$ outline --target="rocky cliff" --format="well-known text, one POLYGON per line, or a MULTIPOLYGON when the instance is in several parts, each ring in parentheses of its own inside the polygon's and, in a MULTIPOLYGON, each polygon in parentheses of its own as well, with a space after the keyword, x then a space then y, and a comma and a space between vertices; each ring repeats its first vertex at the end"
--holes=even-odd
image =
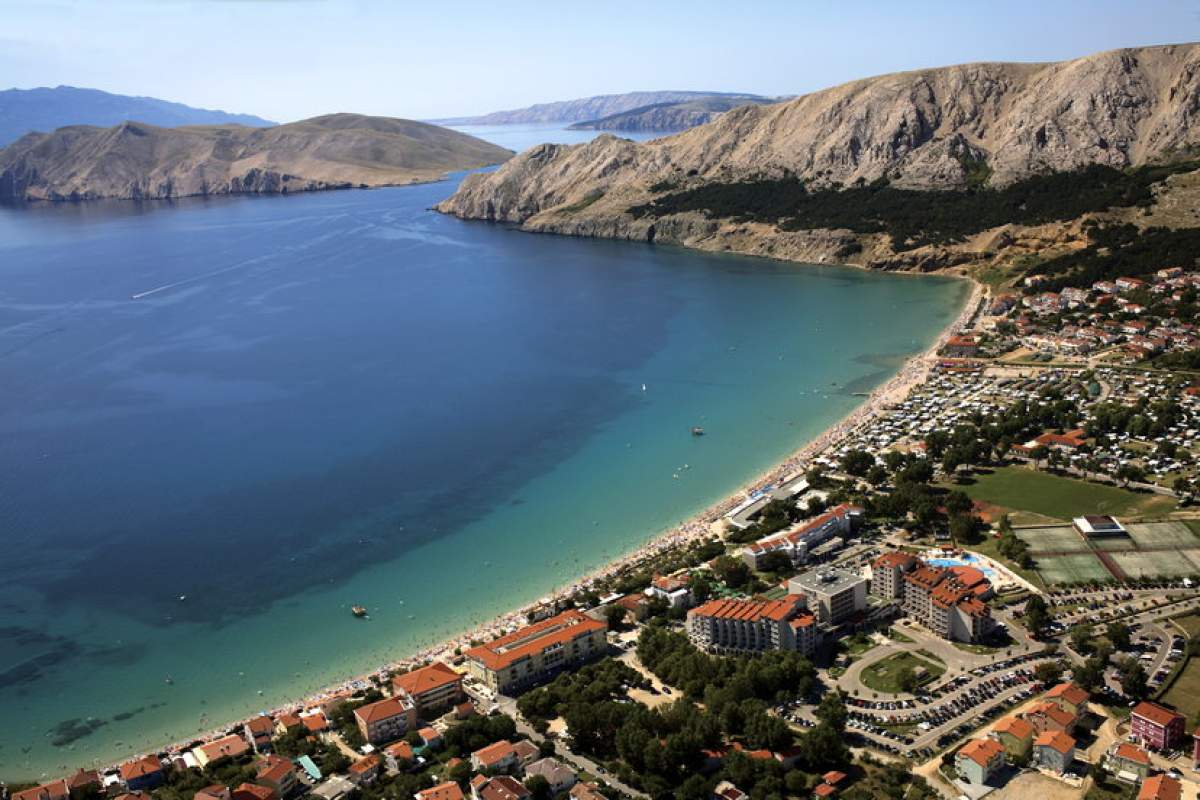
POLYGON ((438 209, 460 217, 520 223, 526 230, 660 241, 809 260, 834 260, 857 237, 861 263, 889 263, 893 255, 884 244, 838 231, 786 231, 693 213, 635 219, 627 210, 680 187, 794 176, 814 188, 887 180, 893 186, 920 189, 962 189, 982 167, 991 186, 1004 186, 1033 174, 1073 170, 1095 163, 1119 167, 1142 164, 1200 144, 1200 45, 1186 44, 1112 51, 1064 62, 1041 64, 978 63, 868 78, 768 106, 746 106, 727 112, 712 123, 672 136, 638 144, 606 134, 584 145, 540 145, 521 154, 492 174, 471 176, 438 209))
POLYGON ((241 193, 277 193, 336 188, 392 185, 436 179, 446 173, 505 161, 512 153, 476 138, 425 123, 349 114, 335 114, 275 127, 209 126, 162 128, 130 121, 108 129, 85 126, 65 127, 48 134, 29 134, 0 152, 0 201, 175 198, 184 196, 241 193))
POLYGON ((722 113, 742 105, 771 103, 776 101, 769 98, 749 95, 718 95, 673 103, 658 103, 607 116, 599 119, 576 123, 569 127, 574 130, 594 130, 636 132, 678 132, 713 121, 722 113))

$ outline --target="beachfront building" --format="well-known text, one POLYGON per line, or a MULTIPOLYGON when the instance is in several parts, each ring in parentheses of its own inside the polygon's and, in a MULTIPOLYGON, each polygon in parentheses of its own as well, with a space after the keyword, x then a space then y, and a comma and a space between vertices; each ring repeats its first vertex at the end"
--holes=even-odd
POLYGON ((909 616, 940 637, 954 641, 977 642, 987 637, 994 628, 994 623, 985 600, 992 595, 991 585, 981 571, 970 566, 939 567, 922 563, 905 576, 904 609, 909 616))
POLYGON ((248 744, 258 753, 265 753, 271 750, 274 731, 274 722, 270 716, 261 715, 248 720, 243 727, 243 733, 248 744))
POLYGON ((1185 718, 1176 712, 1149 701, 1142 701, 1132 710, 1130 721, 1131 727, 1130 734, 1132 738, 1148 748, 1161 751, 1171 749, 1183 741, 1185 726, 1185 718))
POLYGON ((70 790, 65 780, 60 779, 48 783, 12 793, 10 800, 70 800, 70 790))
POLYGON ((153 789, 160 785, 164 777, 164 769, 161 761, 157 756, 150 755, 121 764, 118 770, 121 781, 129 792, 146 789, 153 789))
POLYGON ((795 564, 805 563, 811 550, 832 537, 852 533, 864 511, 860 507, 842 504, 809 521, 802 523, 794 529, 766 537, 743 548, 740 553, 745 563, 753 569, 759 569, 763 558, 773 552, 782 552, 795 564))
POLYGON ((607 650, 606 625, 573 608, 466 651, 465 658, 469 674, 495 693, 515 693, 548 680, 564 670, 578 666, 604 654, 607 650))
POLYGON ((916 568, 920 562, 914 555, 900 551, 893 551, 879 556, 872 564, 872 572, 869 593, 886 600, 904 599, 904 576, 916 568))
POLYGON ((372 745, 385 744, 404 737, 407 732, 415 728, 417 721, 416 707, 411 697, 402 693, 395 696, 359 707, 353 712, 359 730, 365 740, 372 745))
POLYGON ((788 582, 788 594, 804 596, 807 607, 816 617, 819 624, 835 626, 847 621, 866 609, 867 580, 858 574, 836 569, 817 569, 791 578, 788 582))
POLYGON ((992 738, 972 739, 955 753, 955 766, 958 773, 966 782, 978 786, 986 784, 1004 765, 1004 748, 992 738))
POLYGON ((237 735, 232 734, 196 747, 191 751, 198 764, 202 767, 218 764, 227 760, 244 755, 250 751, 250 746, 245 739, 237 735))
POLYGON ((775 601, 732 600, 718 599, 707 602, 687 613, 687 632, 693 644, 706 651, 720 653, 760 652, 767 650, 790 650, 809 655, 815 650, 817 643, 817 619, 806 607, 805 597, 792 594, 775 601))
POLYGON ((430 664, 396 676, 392 680, 393 691, 397 694, 403 693, 412 698, 420 716, 427 718, 450 709, 461 701, 463 696, 462 683, 462 675, 447 665, 439 661, 435 661, 430 664))

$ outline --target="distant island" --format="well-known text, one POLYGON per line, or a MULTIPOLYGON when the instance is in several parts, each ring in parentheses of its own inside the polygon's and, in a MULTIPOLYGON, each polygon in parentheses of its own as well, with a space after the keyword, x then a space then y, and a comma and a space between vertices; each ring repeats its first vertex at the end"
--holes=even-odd
POLYGON ((28 134, 0 152, 0 202, 100 199, 167 199, 187 196, 250 193, 283 193, 340 188, 386 186, 439 179, 447 173, 503 162, 513 153, 474 137, 422 122, 348 114, 334 114, 267 128, 221 125, 164 128, 139 122, 125 122, 110 128, 75 125, 47 133, 28 134))
POLYGON ((151 97, 119 95, 94 89, 64 86, 27 89, 12 89, 0 91, 0 147, 4 147, 28 133, 37 131, 46 132, 70 125, 90 125, 109 127, 128 120, 134 120, 161 127, 174 127, 186 125, 217 125, 234 124, 255 127, 268 127, 277 123, 252 115, 196 108, 151 97))
POLYGON ((565 124, 596 122, 627 112, 644 111, 654 106, 694 103, 713 103, 726 99, 736 105, 769 101, 765 98, 751 94, 692 91, 643 91, 596 96, 534 105, 519 109, 492 112, 484 115, 433 120, 439 124, 466 125, 538 124, 558 123, 565 124))
POLYGON ((677 132, 710 122, 726 111, 745 105, 758 105, 776 103, 778 99, 752 95, 739 95, 719 94, 694 98, 683 101, 656 103, 609 115, 598 119, 575 123, 568 127, 573 130, 594 130, 636 132, 677 132))

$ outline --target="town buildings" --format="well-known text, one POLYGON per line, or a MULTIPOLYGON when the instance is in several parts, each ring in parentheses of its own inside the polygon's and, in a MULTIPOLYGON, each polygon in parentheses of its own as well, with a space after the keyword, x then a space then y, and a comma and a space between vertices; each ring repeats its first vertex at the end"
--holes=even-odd
POLYGON ((121 781, 129 791, 152 789, 160 785, 164 777, 164 771, 162 763, 158 757, 150 755, 121 764, 118 770, 121 781))
POLYGON ((975 785, 982 785, 988 783, 1004 765, 1004 748, 992 738, 969 740, 955 755, 955 766, 960 776, 966 781, 975 785))
POLYGON ((458 704, 463 696, 461 675, 449 666, 439 661, 430 664, 396 676, 392 680, 393 691, 398 694, 402 693, 412 698, 419 715, 426 718, 445 711, 458 704))
POLYGON ((1120 778, 1131 783, 1143 780, 1148 777, 1152 764, 1150 756, 1145 750, 1127 742, 1119 742, 1108 755, 1108 768, 1120 778))
POLYGON ((1043 768, 1059 774, 1065 774, 1074 760, 1076 742, 1073 737, 1063 731, 1048 731, 1038 735, 1033 742, 1033 749, 1034 761, 1043 768))
POLYGON ((505 739, 477 750, 471 754, 471 766, 478 771, 506 772, 515 768, 518 762, 518 754, 513 744, 505 739))
POLYGON ((759 652, 767 650, 789 650, 811 655, 817 644, 816 616, 805 607, 805 598, 801 595, 789 595, 777 601, 730 600, 711 600, 687 613, 687 629, 690 640, 698 647, 711 652, 724 653, 759 652))
POLYGON ((465 800, 463 793, 458 784, 452 781, 448 781, 430 788, 417 792, 414 796, 415 800, 465 800))
POLYGON ((197 762, 202 768, 217 764, 228 759, 238 757, 250 752, 250 746, 243 737, 232 734, 196 747, 191 751, 197 762))
POLYGON ((866 609, 867 580, 859 575, 842 570, 828 569, 816 569, 791 578, 788 582, 788 593, 805 597, 807 607, 816 617, 819 624, 835 626, 842 624, 866 609))
POLYGON ((790 531, 766 537, 743 548, 739 553, 747 565, 754 569, 760 569, 763 560, 769 553, 778 552, 783 553, 795 564, 806 563, 809 554, 815 547, 836 535, 846 535, 853 531, 864 511, 856 506, 842 504, 828 511, 790 531))
POLYGON ((977 642, 987 637, 994 628, 994 622, 985 601, 992 593, 990 584, 979 570, 969 567, 938 567, 922 564, 905 575, 904 609, 907 614, 935 634, 947 639, 966 642, 977 642))
POLYGON ((572 608, 555 616, 465 651, 468 672, 492 691, 498 693, 517 692, 549 679, 565 669, 580 665, 601 655, 607 650, 606 625, 572 608))
POLYGON ((1137 795, 1137 800, 1182 800, 1182 786, 1179 781, 1165 774, 1150 776, 1143 781, 1137 795))
POLYGON ((648 595, 665 601, 673 609, 687 608, 691 605, 692 599, 690 591, 690 579, 687 574, 676 576, 655 576, 647 590, 648 595))
POLYGON ((870 586, 870 593, 885 600, 904 600, 904 576, 917 567, 921 562, 912 554, 899 551, 895 551, 879 555, 873 563, 870 586))
POLYGON ((401 738, 416 726, 417 718, 416 708, 412 699, 404 693, 362 706, 354 710, 355 721, 363 738, 372 745, 384 744, 401 738))
POLYGON ((997 722, 989 733, 990 737, 1000 743, 1008 757, 1016 761, 1024 759, 1031 751, 1035 734, 1033 726, 1025 719, 1019 716, 1008 716, 997 722))
POLYGON ((1182 742, 1184 735, 1185 721, 1183 716, 1158 704, 1148 701, 1142 701, 1132 709, 1130 720, 1130 736, 1144 746, 1154 750, 1169 750, 1182 742))

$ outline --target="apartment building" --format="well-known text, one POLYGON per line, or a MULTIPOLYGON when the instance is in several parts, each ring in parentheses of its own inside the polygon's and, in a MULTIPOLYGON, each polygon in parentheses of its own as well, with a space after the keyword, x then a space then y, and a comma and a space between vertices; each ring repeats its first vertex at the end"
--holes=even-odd
POLYGON ((817 569, 791 578, 788 582, 789 594, 802 595, 805 599, 807 608, 815 615, 819 623, 825 625, 840 625, 866 609, 867 580, 860 575, 842 570, 830 569, 817 569))
POLYGON ((466 665, 470 674, 494 692, 507 693, 518 692, 551 678, 563 670, 580 665, 603 654, 607 648, 606 632, 607 626, 575 609, 569 609, 556 616, 543 620, 482 645, 472 648, 465 653, 466 665))
POLYGON ((872 572, 870 586, 870 594, 887 600, 904 599, 904 577, 918 566, 919 560, 911 554, 899 551, 895 551, 878 556, 872 564, 872 572))
POLYGON ((418 714, 427 718, 449 709, 459 703, 463 697, 462 682, 462 675, 438 660, 427 665, 394 677, 392 683, 394 693, 403 693, 412 698, 417 708, 418 714))
POLYGON ((791 594, 777 601, 728 600, 712 600, 687 612, 687 627, 689 638, 697 647, 711 652, 726 653, 759 652, 767 650, 792 650, 808 655, 815 650, 817 643, 817 618, 805 607, 806 601, 802 595, 791 594))
POLYGON ((905 576, 904 611, 938 636, 955 641, 976 642, 986 637, 995 626, 985 600, 992 595, 991 585, 979 570, 969 567, 956 567, 944 568, 921 564, 905 576))
POLYGON ((852 533, 864 511, 860 507, 842 504, 789 531, 764 538, 747 546, 739 552, 743 559, 752 569, 759 569, 764 557, 773 552, 781 552, 788 556, 795 565, 807 562, 809 552, 818 545, 835 536, 852 533))
POLYGON ((1183 716, 1174 711, 1152 702, 1142 701, 1132 710, 1130 720, 1130 733, 1132 737, 1146 747, 1156 750, 1169 750, 1182 741, 1184 736, 1185 720, 1183 716))
POLYGON ((417 724, 417 713, 414 701, 406 694, 401 694, 359 707, 354 712, 355 719, 360 732, 365 740, 372 745, 385 744, 401 738, 417 724))

